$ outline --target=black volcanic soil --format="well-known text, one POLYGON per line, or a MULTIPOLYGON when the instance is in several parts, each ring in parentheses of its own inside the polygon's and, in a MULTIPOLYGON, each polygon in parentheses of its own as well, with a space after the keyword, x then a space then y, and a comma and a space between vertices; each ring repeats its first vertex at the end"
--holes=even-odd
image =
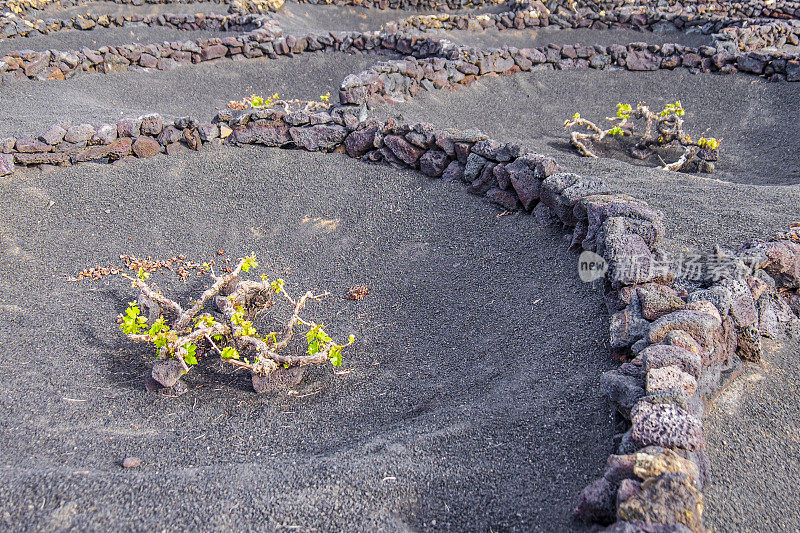
POLYGON ((412 122, 427 121, 442 127, 475 127, 497 139, 515 141, 534 151, 554 155, 563 167, 578 174, 603 176, 616 191, 642 198, 666 213, 667 234, 676 248, 696 247, 706 251, 716 243, 735 247, 749 239, 762 238, 787 228, 789 223, 800 219, 800 155, 793 145, 800 132, 800 111, 793 103, 800 94, 799 84, 769 83, 751 76, 695 75, 685 71, 641 73, 589 70, 541 71, 481 79, 466 90, 425 92, 408 102, 375 110, 378 114, 412 122), (598 121, 615 114, 617 102, 632 102, 649 101, 654 108, 680 99, 687 110, 686 127, 691 134, 722 137, 721 157, 714 174, 667 173, 619 152, 615 158, 587 158, 579 156, 569 144, 563 121, 575 112, 598 121))
POLYGON ((159 44, 165 42, 182 42, 217 37, 235 36, 236 33, 229 32, 197 30, 179 30, 172 28, 160 26, 151 27, 143 25, 107 28, 97 27, 93 29, 84 31, 75 29, 60 31, 44 35, 40 34, 26 37, 0 40, 0 57, 16 50, 31 50, 39 52, 49 50, 69 51, 80 50, 85 47, 96 50, 103 46, 118 46, 137 43, 144 44, 159 44))
POLYGON ((705 489, 706 525, 714 531, 757 531, 775 532, 796 530, 800 521, 800 509, 793 503, 800 500, 800 470, 794 458, 800 454, 800 413, 797 408, 800 395, 800 362, 797 357, 800 347, 797 343, 781 340, 777 343, 769 343, 763 360, 760 364, 747 364, 741 377, 735 381, 719 396, 707 415, 704 425, 708 442, 708 454, 713 466, 710 481, 705 489))
POLYGON ((604 30, 574 29, 561 29, 557 27, 547 27, 539 29, 513 29, 499 30, 492 28, 482 31, 458 30, 428 30, 425 35, 444 38, 456 44, 481 48, 499 48, 505 46, 520 48, 542 47, 552 43, 560 45, 573 44, 597 45, 625 44, 637 42, 645 42, 649 44, 677 43, 694 47, 713 44, 713 40, 710 36, 695 32, 691 33, 674 31, 666 32, 651 32, 622 29, 604 30))
POLYGON ((342 79, 349 73, 364 70, 386 56, 333 53, 302 54, 292 58, 238 60, 222 60, 179 67, 171 71, 131 71, 115 74, 84 73, 67 80, 46 82, 24 81, 0 86, 0 100, 6 103, 8 112, 0 115, 0 137, 42 133, 52 124, 62 121, 97 124, 107 122, 114 123, 123 117, 157 112, 169 118, 190 115, 204 121, 211 121, 218 108, 227 103, 255 93, 266 96, 278 93, 283 97, 317 100, 328 91, 335 97, 342 79))
MULTIPOLYGON (((612 422, 598 388, 599 373, 612 367, 606 342, 608 324, 599 290, 578 280, 575 260, 560 232, 537 226, 529 215, 498 216, 498 210, 454 185, 336 155, 251 148, 214 149, 116 166, 90 164, 47 172, 20 171, 2 180, 2 365, 0 491, 0 522, 10 529, 105 530, 199 529, 272 530, 290 527, 306 530, 573 530, 569 511, 579 490, 600 472, 612 443, 612 422), (345 353, 346 375, 334 375, 332 367, 313 369, 293 394, 255 395, 245 375, 232 373, 212 363, 188 376, 189 393, 174 399, 145 392, 142 379, 154 354, 124 340, 114 321, 134 294, 122 279, 68 284, 64 275, 114 260, 121 252, 166 257, 181 253, 203 260, 223 247, 234 257, 253 252, 279 272, 289 267, 288 290, 330 290, 333 297, 308 309, 339 338, 355 332, 357 343, 345 353), (347 286, 364 283, 372 292, 360 303, 342 299, 347 286), (124 471, 119 464, 128 455, 142 458, 142 467, 124 471)), ((173 287, 158 273, 152 278, 187 301, 203 287, 199 279, 173 287)))

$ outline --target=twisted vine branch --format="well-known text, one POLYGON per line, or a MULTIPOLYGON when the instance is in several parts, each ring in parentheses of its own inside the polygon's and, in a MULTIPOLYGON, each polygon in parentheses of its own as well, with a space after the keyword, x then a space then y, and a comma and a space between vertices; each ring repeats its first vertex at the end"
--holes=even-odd
MULTIPOLYGON (((221 361, 260 376, 268 375, 281 367, 298 367, 331 361, 335 366, 341 365, 341 349, 355 341, 351 335, 348 344, 336 344, 325 332, 322 325, 301 317, 301 312, 309 301, 322 299, 330 293, 315 294, 308 291, 296 300, 285 291, 283 279, 271 281, 265 276, 259 281, 241 279, 241 275, 257 265, 254 255, 240 259, 230 272, 218 277, 209 264, 208 270, 213 282, 191 306, 184 310, 180 304, 166 296, 147 282, 149 275, 141 269, 136 278, 125 274, 119 274, 131 282, 148 304, 157 307, 152 314, 158 317, 151 322, 141 315, 141 310, 136 303, 132 303, 118 321, 123 332, 131 341, 152 343, 156 347, 159 360, 176 358, 184 374, 206 354, 215 353, 221 361), (271 332, 262 338, 251 321, 265 309, 272 306, 275 296, 282 296, 292 307, 292 312, 281 331, 271 332), (291 343, 297 326, 307 327, 308 350, 304 353, 289 355, 279 353, 291 343), (213 297, 224 320, 218 321, 203 309, 213 297)), ((167 380, 154 369, 153 378, 167 386, 172 386, 179 376, 167 380)))
POLYGON ((634 120, 645 119, 645 126, 643 135, 629 151, 631 156, 640 159, 645 159, 653 154, 656 150, 676 143, 683 148, 683 153, 677 161, 668 164, 660 157, 663 170, 676 171, 686 170, 695 165, 700 171, 711 173, 714 169, 714 163, 718 158, 719 140, 712 138, 704 138, 694 141, 684 129, 683 116, 685 112, 680 102, 668 105, 661 111, 657 113, 651 110, 647 105, 640 103, 634 108, 625 104, 618 104, 617 116, 605 118, 612 124, 610 128, 604 129, 577 113, 564 123, 565 128, 582 127, 590 132, 570 131, 570 142, 583 156, 597 158, 597 154, 590 147, 591 142, 600 142, 608 136, 618 136, 633 135, 634 120))

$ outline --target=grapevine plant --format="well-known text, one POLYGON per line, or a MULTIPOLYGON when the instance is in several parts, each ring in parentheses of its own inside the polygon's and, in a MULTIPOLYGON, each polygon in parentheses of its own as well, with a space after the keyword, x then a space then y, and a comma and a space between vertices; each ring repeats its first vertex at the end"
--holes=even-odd
POLYGON ((714 169, 714 162, 718 160, 720 140, 703 137, 695 141, 683 128, 685 111, 680 101, 667 105, 659 112, 652 111, 647 105, 640 103, 634 108, 628 104, 618 103, 616 116, 605 118, 611 123, 611 127, 604 129, 577 113, 571 118, 565 121, 564 128, 583 127, 589 132, 571 131, 570 136, 571 144, 583 155, 589 157, 598 157, 591 147, 592 142, 600 142, 608 136, 633 136, 634 120, 645 119, 644 133, 629 150, 630 155, 638 159, 646 159, 658 150, 676 144, 683 148, 683 153, 677 161, 668 164, 658 155, 663 165, 661 169, 673 171, 685 171, 695 168, 702 172, 711 173, 714 169))
POLYGON ((256 109, 264 109, 272 107, 280 107, 288 113, 292 111, 301 109, 306 112, 311 112, 329 109, 332 105, 329 100, 331 96, 329 92, 321 95, 319 101, 307 101, 296 99, 282 99, 278 93, 268 97, 264 97, 256 94, 237 100, 228 101, 227 107, 235 110, 256 109))
POLYGON ((139 292, 138 300, 130 303, 118 320, 121 331, 132 341, 152 344, 157 358, 151 377, 166 388, 174 386, 180 377, 205 358, 217 356, 223 363, 251 372, 254 385, 265 377, 291 368, 328 362, 337 367, 342 365, 342 350, 354 342, 353 334, 344 345, 337 343, 326 333, 324 326, 301 316, 301 312, 310 300, 318 300, 329 294, 314 294, 310 291, 295 299, 286 291, 284 279, 271 279, 265 274, 258 280, 244 279, 243 275, 258 267, 255 255, 239 259, 234 268, 224 275, 216 275, 212 264, 204 263, 199 272, 208 274, 214 282, 186 309, 150 284, 148 271, 140 267, 134 276, 120 272, 139 292), (292 312, 279 331, 259 332, 254 324, 256 317, 274 305, 277 298, 289 303, 292 312), (286 355, 285 350, 294 338, 296 328, 305 328, 305 351, 286 355), (220 316, 215 316, 206 311, 206 304, 213 299, 220 316))

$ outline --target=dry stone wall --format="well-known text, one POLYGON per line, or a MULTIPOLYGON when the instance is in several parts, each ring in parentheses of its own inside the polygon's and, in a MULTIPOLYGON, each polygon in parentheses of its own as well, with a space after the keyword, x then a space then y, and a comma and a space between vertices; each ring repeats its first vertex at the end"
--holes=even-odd
MULTIPOLYGON (((685 68, 724 74, 739 71, 762 75, 774 80, 800 81, 797 57, 764 51, 733 54, 717 47, 688 48, 679 45, 549 46, 543 48, 482 50, 452 46, 440 40, 403 34, 398 27, 386 32, 285 36, 265 18, 172 18, 146 20, 185 29, 203 23, 256 28, 239 37, 138 47, 106 47, 78 52, 15 53, 0 59, 2 78, 50 78, 56 68, 65 76, 81 71, 112 72, 117 57, 125 58, 124 68, 161 68, 159 61, 194 63, 225 57, 267 57, 322 50, 401 53, 410 57, 383 62, 363 73, 346 77, 340 89, 340 105, 314 111, 271 108, 236 111, 225 107, 210 121, 187 117, 168 122, 154 113, 101 125, 57 123, 39 134, 0 140, 0 176, 10 174, 16 166, 81 164, 87 162, 115 163, 201 149, 210 145, 258 145, 344 154, 361 160, 417 170, 430 178, 462 183, 467 191, 507 210, 526 211, 543 223, 560 224, 571 233, 571 247, 608 267, 599 282, 610 314, 609 345, 624 363, 602 376, 601 387, 615 411, 619 432, 604 475, 586 487, 576 502, 575 517, 604 526, 611 532, 665 532, 702 531, 702 490, 708 474, 702 419, 707 402, 737 372, 742 360, 759 360, 762 338, 800 333, 800 225, 770 239, 750 242, 735 250, 717 250, 715 259, 723 258, 734 267, 727 275, 713 276, 707 271, 689 282, 664 265, 664 216, 639 199, 613 192, 601 179, 565 172, 552 157, 524 151, 519 145, 492 140, 478 131, 441 130, 429 124, 405 124, 366 117, 366 107, 409 98, 423 90, 459 87, 487 74, 509 74, 536 69, 611 68, 642 70, 685 68)), ((501 25, 508 28, 543 22, 545 17, 518 13, 494 17, 439 18, 460 27, 501 25)), ((777 18, 793 5, 788 2, 768 14, 777 18)), ((555 11, 550 4, 538 6, 538 10, 555 11)))
POLYGON ((769 240, 751 242, 727 254, 734 267, 732 275, 711 281, 704 279, 688 285, 662 266, 663 215, 644 202, 624 194, 615 194, 601 179, 564 172, 552 157, 523 151, 520 145, 495 141, 477 131, 440 130, 429 124, 402 124, 392 120, 361 119, 362 107, 337 106, 318 111, 275 109, 223 110, 209 123, 186 117, 168 123, 156 114, 124 119, 113 125, 55 124, 38 137, 26 136, 0 141, 0 175, 13 171, 14 165, 66 165, 94 161, 115 162, 200 149, 207 144, 258 145, 347 154, 354 158, 418 170, 430 178, 462 183, 469 193, 480 196, 504 209, 531 212, 539 221, 561 224, 572 233, 571 248, 596 254, 609 266, 601 282, 610 316, 610 345, 625 363, 603 376, 601 387, 615 409, 621 431, 603 477, 590 484, 580 495, 574 514, 580 519, 609 526, 608 531, 702 531, 702 489, 708 473, 702 422, 705 405, 738 368, 741 360, 759 360, 762 336, 777 337, 786 333, 800 334, 800 226, 769 240))

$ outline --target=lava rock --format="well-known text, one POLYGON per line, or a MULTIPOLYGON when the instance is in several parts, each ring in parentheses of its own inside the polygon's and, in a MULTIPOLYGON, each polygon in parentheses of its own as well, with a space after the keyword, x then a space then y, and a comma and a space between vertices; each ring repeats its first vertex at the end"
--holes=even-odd
POLYGON ((444 151, 436 150, 430 150, 420 157, 419 163, 421 172, 427 176, 437 178, 441 176, 450 163, 450 159, 444 151))
POLYGON ((140 135, 132 145, 132 150, 135 155, 140 158, 149 158, 161 153, 161 145, 153 138, 140 135))
POLYGON ((50 145, 55 145, 61 142, 64 138, 67 132, 65 129, 58 125, 53 125, 43 134, 38 138, 42 141, 50 145))
POLYGON ((95 135, 96 131, 92 125, 88 124, 73 125, 68 129, 64 137, 64 141, 71 143, 84 143, 90 140, 95 135))
POLYGON ((411 167, 416 167, 419 159, 424 152, 424 150, 409 143, 404 137, 397 135, 387 135, 384 139, 385 144, 398 159, 402 161, 407 165, 411 167))
POLYGON ((98 127, 94 136, 92 140, 104 145, 109 145, 117 139, 118 135, 118 131, 116 125, 112 124, 103 124, 98 127))
POLYGON ((13 173, 14 169, 14 156, 10 154, 0 154, 0 176, 4 176, 13 173))
POLYGON ((464 182, 471 183, 476 179, 477 179, 488 160, 480 155, 474 153, 470 153, 467 158, 462 179, 464 182))
POLYGON ((140 125, 140 131, 141 135, 148 135, 154 137, 161 133, 164 125, 162 117, 156 113, 140 116, 137 120, 140 125))
POLYGON ((689 374, 696 379, 699 379, 702 369, 702 358, 698 353, 687 350, 678 346, 663 344, 654 344, 641 351, 642 364, 643 368, 648 372, 654 369, 675 365, 682 371, 689 374))
POLYGON ((697 381, 693 376, 683 371, 676 365, 670 365, 651 369, 647 373, 647 382, 646 389, 648 393, 659 392, 678 388, 685 390, 688 395, 693 395, 697 388, 697 381))
POLYGON ((309 127, 295 127, 289 128, 289 134, 296 145, 310 151, 331 151, 341 144, 345 139, 347 135, 347 131, 344 127, 337 125, 325 125, 322 124, 309 127))
POLYGON ((287 368, 280 367, 270 373, 265 375, 252 373, 252 384, 255 391, 260 394, 271 391, 287 389, 300 383, 304 374, 304 368, 300 366, 294 366, 287 368))
POLYGON ((629 419, 631 409, 641 397, 645 395, 644 384, 640 378, 623 374, 617 370, 613 370, 604 373, 601 377, 600 384, 600 388, 602 393, 621 414, 629 419))
POLYGON ((677 294, 675 290, 666 285, 658 284, 648 284, 637 288, 637 294, 642 306, 642 313, 645 319, 653 321, 669 313, 683 308, 686 304, 677 294))
POLYGON ((683 524, 693 532, 698 533, 705 531, 702 523, 703 503, 702 495, 692 483, 685 474, 664 474, 658 477, 646 480, 642 485, 642 491, 621 504, 618 510, 618 518, 629 521, 635 520, 664 524, 683 524))
POLYGON ((667 448, 679 448, 689 450, 696 450, 705 447, 701 421, 687 412, 671 404, 652 404, 641 400, 631 411, 631 419, 632 425, 631 438, 633 442, 640 446, 658 445, 667 448))
POLYGON ((448 182, 458 182, 462 181, 464 175, 465 165, 464 165, 457 161, 452 161, 446 168, 443 173, 442 176, 443 181, 448 182))
POLYGON ((371 150, 375 148, 374 140, 378 129, 376 125, 373 127, 352 131, 345 140, 345 147, 347 154, 351 157, 361 157, 371 150))
POLYGON ((184 373, 183 367, 178 359, 170 358, 171 359, 157 360, 155 363, 151 372, 151 377, 158 383, 167 388, 172 387, 180 380, 184 373))

